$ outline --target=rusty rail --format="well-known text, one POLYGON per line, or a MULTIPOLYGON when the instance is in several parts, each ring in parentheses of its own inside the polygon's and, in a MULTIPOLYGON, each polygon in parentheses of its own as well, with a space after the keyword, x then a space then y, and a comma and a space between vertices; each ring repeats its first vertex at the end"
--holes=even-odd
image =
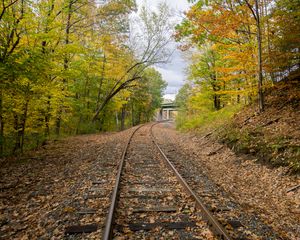
POLYGON ((124 166, 125 160, 125 158, 130 142, 137 130, 141 128, 144 125, 140 125, 133 131, 126 144, 124 148, 122 156, 117 174, 115 186, 112 194, 111 203, 108 214, 106 220, 105 228, 102 240, 111 240, 113 237, 113 226, 115 210, 117 205, 118 199, 118 195, 120 187, 120 183, 122 172, 124 166))
POLYGON ((155 138, 153 132, 153 126, 157 125, 158 123, 151 125, 151 134, 153 143, 154 143, 161 154, 165 160, 168 166, 172 169, 176 176, 179 181, 185 189, 188 194, 193 198, 196 203, 196 206, 201 209, 203 217, 204 217, 210 226, 215 235, 221 239, 227 240, 231 240, 231 238, 229 235, 208 209, 205 206, 195 192, 191 189, 187 183, 176 169, 174 166, 159 146, 155 140, 155 138))
MULTIPOLYGON (((231 238, 225 230, 220 224, 214 217, 211 212, 207 209, 199 198, 189 186, 176 169, 164 153, 155 140, 152 130, 154 126, 160 122, 151 125, 151 134, 152 140, 155 145, 165 160, 168 166, 172 169, 180 183, 181 183, 189 195, 193 198, 196 203, 196 206, 201 209, 204 217, 207 221, 215 235, 221 239, 227 240, 231 240, 231 238)), ((141 128, 144 125, 140 125, 133 131, 126 144, 124 148, 117 175, 116 181, 111 200, 111 204, 109 210, 106 220, 105 230, 102 239, 109 240, 113 239, 113 230, 114 216, 118 200, 118 195, 119 191, 122 172, 125 162, 125 158, 130 142, 137 130, 141 128)))

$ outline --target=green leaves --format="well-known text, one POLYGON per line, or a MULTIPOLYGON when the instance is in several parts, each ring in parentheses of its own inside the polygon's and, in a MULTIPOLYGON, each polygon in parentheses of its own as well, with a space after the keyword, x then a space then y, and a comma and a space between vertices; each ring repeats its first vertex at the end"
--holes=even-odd
POLYGON ((158 73, 154 70, 144 71, 149 67, 168 58, 168 52, 166 46, 170 40, 170 35, 164 35, 172 30, 168 20, 170 13, 166 6, 162 6, 157 13, 145 12, 147 20, 143 22, 143 33, 150 31, 148 35, 142 36, 138 42, 139 49, 129 41, 130 15, 137 8, 134 0, 113 0, 101 5, 85 0, 49 0, 33 2, 23 0, 11 1, 4 0, 4 9, 0 10, 1 27, 0 32, 0 73, 2 77, 1 81, 0 108, 0 127, 1 151, 4 150, 4 154, 18 153, 28 146, 34 146, 37 139, 44 139, 66 135, 99 131, 114 130, 119 128, 117 117, 131 99, 140 99, 135 103, 145 116, 139 120, 151 119, 154 109, 159 106, 165 84, 158 73))
POLYGON ((161 74, 153 68, 150 68, 145 71, 141 80, 138 85, 136 90, 133 91, 128 104, 131 108, 129 106, 129 111, 131 111, 132 119, 132 125, 134 125, 152 120, 156 109, 160 107, 162 100, 163 92, 167 85, 165 81, 162 78, 161 74))

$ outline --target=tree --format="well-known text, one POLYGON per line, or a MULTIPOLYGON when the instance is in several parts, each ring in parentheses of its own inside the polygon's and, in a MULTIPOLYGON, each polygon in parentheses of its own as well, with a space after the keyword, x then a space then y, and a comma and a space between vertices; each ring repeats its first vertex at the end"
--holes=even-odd
MULTIPOLYGON (((21 1, 16 0, 14 1, 2 1, 2 4, 0 14, 0 21, 6 24, 1 24, 0 45, 0 72, 5 73, 10 65, 8 62, 10 57, 15 51, 20 42, 21 36, 21 27, 24 16, 25 10, 24 11, 25 5, 23 0, 21 1)), ((0 150, 0 154, 3 155, 4 135, 4 125, 5 125, 3 104, 4 92, 3 94, 4 89, 7 89, 12 80, 12 75, 8 76, 5 74, 0 74, 3 76, 7 76, 2 79, 0 87, 0 143, 1 145, 0 150)))
POLYGON ((175 102, 178 107, 183 111, 185 111, 187 108, 187 104, 188 100, 191 95, 192 88, 190 84, 186 83, 180 88, 180 89, 177 95, 176 94, 175 102))
POLYGON ((266 59, 268 59, 268 61, 265 65, 267 72, 273 75, 273 81, 277 82, 283 79, 288 75, 300 68, 300 55, 299 46, 300 30, 299 5, 299 1, 294 0, 290 1, 284 0, 278 0, 274 3, 272 8, 266 4, 268 11, 264 11, 268 14, 265 14, 264 19, 267 25, 265 32, 265 36, 267 37, 268 48, 268 52, 264 54, 266 59))
POLYGON ((79 0, 45 1, 3 0, 0 9, 0 73, 2 77, 0 84, 0 132, 1 154, 21 153, 25 149, 38 146, 54 136, 96 132, 116 129, 119 124, 119 113, 124 109, 128 112, 128 103, 133 95, 138 96, 137 92, 146 91, 147 110, 141 114, 141 122, 150 119, 154 106, 158 104, 157 93, 150 92, 160 86, 153 85, 149 88, 152 77, 148 76, 145 72, 148 67, 156 63, 166 60, 169 53, 166 46, 170 40, 170 31, 167 37, 163 34, 171 30, 168 17, 169 11, 166 7, 161 7, 159 13, 151 13, 144 10, 144 24, 142 30, 133 34, 130 24, 131 14, 136 11, 136 5, 134 0, 113 0, 100 4, 93 1, 79 0), (143 31, 147 31, 147 37, 141 39, 143 31), (134 37, 139 37, 140 41, 136 42, 134 37), (157 25, 160 21, 164 25, 157 25), (146 46, 146 50, 140 51, 146 46))
POLYGON ((225 86, 223 80, 222 82, 217 73, 218 62, 219 58, 218 53, 213 50, 210 45, 202 47, 202 52, 199 57, 199 54, 193 54, 193 62, 189 69, 189 76, 192 81, 196 84, 202 86, 202 88, 206 88, 210 95, 213 103, 214 109, 219 110, 221 107, 221 97, 220 92, 221 88, 225 86))
MULTIPOLYGON (((263 85, 263 76, 262 57, 262 36, 261 23, 261 19, 259 11, 259 4, 258 0, 255 0, 255 8, 252 6, 248 0, 244 0, 247 6, 250 10, 254 19, 255 19, 256 25, 257 31, 256 29, 257 44, 257 48, 258 54, 257 52, 258 60, 258 93, 259 107, 259 111, 262 112, 264 111, 264 104, 263 85)), ((241 0, 238 1, 241 5, 243 4, 241 0)))
POLYGON ((154 12, 148 12, 145 7, 141 10, 140 23, 135 25, 136 32, 132 31, 130 41, 130 52, 132 52, 134 56, 133 58, 127 60, 128 64, 123 75, 117 79, 115 83, 107 93, 104 98, 103 102, 97 106, 93 119, 95 121, 99 114, 110 100, 121 91, 125 89, 130 88, 133 83, 142 79, 141 75, 145 69, 159 63, 165 63, 168 59, 171 53, 168 48, 171 38, 172 25, 170 22, 171 11, 166 4, 160 4, 158 13, 154 12))
POLYGON ((296 42, 299 37, 299 19, 297 16, 297 10, 300 4, 295 1, 275 0, 277 1, 261 0, 232 0, 228 1, 216 0, 209 1, 189 1, 194 3, 181 24, 177 26, 177 31, 176 35, 177 39, 183 43, 182 49, 186 49, 192 46, 198 48, 201 55, 203 52, 201 48, 209 43, 214 51, 218 54, 224 65, 220 65, 215 69, 219 78, 226 83, 226 89, 222 88, 218 91, 222 94, 235 95, 238 91, 237 99, 244 95, 249 100, 253 100, 252 95, 257 94, 259 102, 258 106, 260 111, 264 110, 263 92, 265 88, 272 84, 271 81, 278 81, 299 68, 299 49, 296 42), (253 76, 257 76, 256 84, 253 76))
POLYGON ((131 118, 132 126, 142 123, 146 122, 151 121, 154 115, 156 109, 160 108, 162 101, 163 92, 167 85, 165 81, 162 78, 161 74, 153 68, 149 68, 143 73, 142 78, 137 87, 133 92, 127 105, 128 105, 129 111, 131 111, 131 118))

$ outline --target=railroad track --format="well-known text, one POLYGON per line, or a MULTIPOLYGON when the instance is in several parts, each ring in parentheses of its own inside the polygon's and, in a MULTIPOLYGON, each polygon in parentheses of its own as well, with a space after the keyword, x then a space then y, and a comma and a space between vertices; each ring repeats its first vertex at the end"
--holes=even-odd
POLYGON ((113 193, 112 194, 111 203, 105 226, 103 237, 104 240, 115 239, 224 239, 231 239, 228 234, 221 225, 206 208, 178 172, 155 141, 152 133, 152 129, 155 124, 148 124, 136 128, 132 134, 125 147, 119 168, 113 193))
MULTIPOLYGON (((271 225, 261 219, 258 213, 249 209, 249 206, 243 206, 236 198, 213 181, 210 177, 209 171, 201 161, 199 156, 195 157, 195 153, 192 147, 187 151, 177 143, 178 139, 170 137, 173 136, 166 129, 171 127, 170 122, 159 126, 153 129, 154 135, 159 145, 172 163, 189 185, 201 199, 201 200, 214 216, 224 227, 233 239, 266 239, 271 240, 286 239, 273 229, 271 225)), ((209 155, 210 153, 201 156, 203 156, 202 162, 205 160, 205 155, 209 155)))

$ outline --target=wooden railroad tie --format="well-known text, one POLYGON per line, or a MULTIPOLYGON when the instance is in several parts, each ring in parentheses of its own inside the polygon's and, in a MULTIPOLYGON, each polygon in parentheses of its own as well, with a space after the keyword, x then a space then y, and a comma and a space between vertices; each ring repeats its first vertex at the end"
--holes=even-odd
POLYGON ((89 224, 87 225, 79 225, 69 226, 65 228, 65 233, 66 235, 70 235, 84 233, 91 233, 97 231, 98 227, 98 225, 96 224, 89 224))
POLYGON ((128 191, 130 192, 172 192, 173 190, 165 188, 133 188, 128 191))
POLYGON ((162 206, 164 207, 159 207, 145 208, 141 207, 135 208, 133 209, 133 213, 137 213, 150 212, 176 212, 177 210, 177 208, 172 206, 173 207, 167 206, 162 206))
POLYGON ((78 212, 79 216, 80 215, 95 214, 96 212, 96 210, 92 209, 85 209, 78 212))
POLYGON ((133 223, 129 224, 129 229, 132 231, 136 231, 145 230, 143 231, 151 230, 155 228, 160 227, 168 229, 184 229, 188 227, 196 227, 196 223, 194 222, 168 222, 170 223, 162 222, 159 222, 155 223, 133 223))

